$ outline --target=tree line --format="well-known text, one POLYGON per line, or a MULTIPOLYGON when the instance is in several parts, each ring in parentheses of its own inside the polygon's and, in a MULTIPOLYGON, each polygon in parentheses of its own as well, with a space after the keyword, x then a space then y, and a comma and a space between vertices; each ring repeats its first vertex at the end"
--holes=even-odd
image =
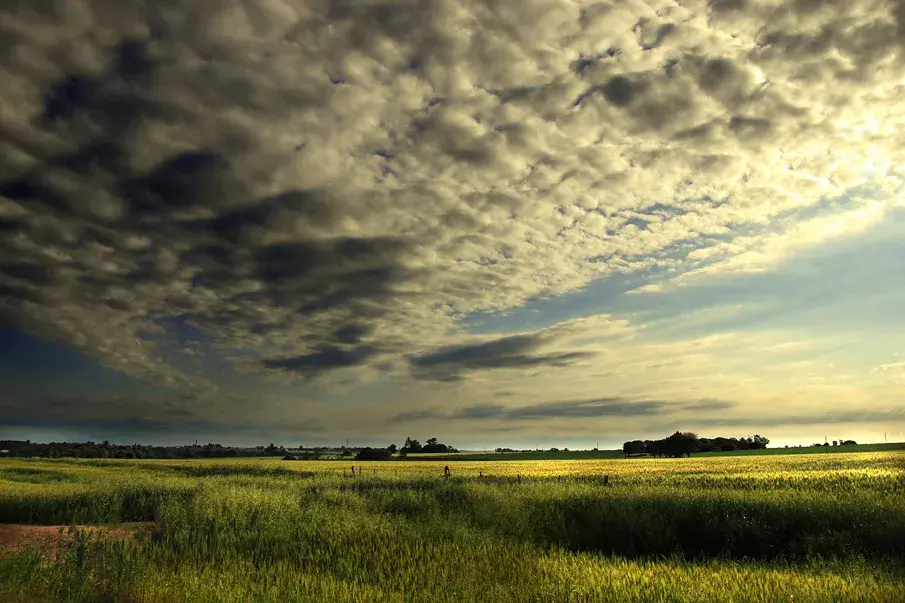
POLYGON ((730 437, 702 438, 691 432, 676 432, 665 438, 657 440, 636 440, 625 442, 623 446, 623 452, 627 455, 645 455, 661 457, 690 457, 693 452, 727 452, 737 450, 753 450, 766 448, 771 440, 758 434, 753 436, 737 438, 730 437))
POLYGON ((332 457, 337 454, 341 457, 354 457, 359 460, 384 460, 396 455, 403 457, 410 453, 446 453, 459 452, 456 448, 439 442, 437 438, 429 438, 424 445, 414 438, 407 438, 401 449, 395 443, 383 448, 359 447, 349 448, 342 446, 338 448, 323 446, 306 448, 299 445, 300 452, 291 453, 285 446, 272 444, 249 447, 233 447, 210 443, 201 445, 161 446, 134 444, 123 445, 113 444, 108 441, 64 442, 41 443, 28 440, 0 440, 0 456, 27 458, 32 457, 55 458, 168 459, 258 457, 283 457, 287 460, 294 459, 317 460, 332 457))
POLYGON ((398 448, 394 443, 385 448, 375 448, 367 447, 360 450, 355 457, 355 460, 389 460, 395 454, 402 458, 406 457, 409 453, 432 454, 438 454, 459 452, 456 448, 439 442, 437 438, 429 438, 423 446, 418 440, 407 437, 402 448, 398 448))
POLYGON ((28 440, 0 440, 0 456, 59 458, 67 457, 76 458, 150 459, 219 458, 228 458, 258 456, 276 456, 286 452, 272 445, 268 447, 261 446, 244 448, 240 447, 231 447, 210 443, 202 445, 158 446, 134 444, 124 445, 112 444, 108 441, 98 443, 93 441, 79 442, 61 442, 39 443, 28 440))

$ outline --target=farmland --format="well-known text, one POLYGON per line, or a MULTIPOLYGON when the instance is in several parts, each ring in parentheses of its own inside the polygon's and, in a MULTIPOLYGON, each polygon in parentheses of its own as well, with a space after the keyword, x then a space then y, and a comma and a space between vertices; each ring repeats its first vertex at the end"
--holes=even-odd
MULTIPOLYGON (((412 454, 406 457, 410 460, 490 461, 501 460, 596 460, 625 458, 622 450, 537 450, 499 453, 493 452, 463 452, 447 455, 421 454, 412 454)), ((694 453, 703 457, 764 455, 815 454, 871 452, 905 451, 905 443, 891 443, 889 444, 866 444, 831 447, 766 448, 753 450, 739 450, 716 452, 694 453)))
POLYGON ((0 523, 38 525, 143 523, 130 538, 113 538, 96 531, 68 537, 55 556, 25 546, 0 557, 0 599, 14 601, 393 601, 844 601, 901 601, 905 580, 905 451, 674 458, 670 459, 512 460, 450 462, 452 477, 443 479, 444 462, 423 460, 378 462, 248 460, 208 461, 0 460, 0 523))

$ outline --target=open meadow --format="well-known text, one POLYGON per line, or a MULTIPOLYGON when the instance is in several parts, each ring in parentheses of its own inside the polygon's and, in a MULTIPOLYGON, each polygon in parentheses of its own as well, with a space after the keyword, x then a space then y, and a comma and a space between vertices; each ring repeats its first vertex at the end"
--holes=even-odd
MULTIPOLYGON (((246 460, 130 461, 96 460, 0 460, 0 524, 21 526, 108 525, 109 531, 53 532, 54 548, 39 539, 8 541, 0 559, 0 601, 69 601, 188 602, 223 601, 437 602, 722 601, 905 601, 905 451, 795 455, 541 461, 450 461, 451 477, 443 478, 444 462, 419 460, 386 462, 246 460)), ((41 528, 14 528, 23 534, 41 528)))

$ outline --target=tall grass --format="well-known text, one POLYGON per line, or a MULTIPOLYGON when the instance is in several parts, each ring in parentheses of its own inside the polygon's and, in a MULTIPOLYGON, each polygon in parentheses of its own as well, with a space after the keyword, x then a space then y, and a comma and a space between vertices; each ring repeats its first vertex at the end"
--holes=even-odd
POLYGON ((0 557, 0 599, 42 601, 471 601, 902 601, 905 582, 905 455, 898 453, 804 457, 749 457, 677 460, 456 463, 452 479, 442 479, 442 463, 361 463, 365 476, 342 476, 349 463, 259 461, 81 462, 0 461, 0 521, 43 523, 155 521, 152 537, 119 543, 80 535, 57 563, 30 553, 0 557), (601 475, 610 475, 610 486, 603 486, 601 475))

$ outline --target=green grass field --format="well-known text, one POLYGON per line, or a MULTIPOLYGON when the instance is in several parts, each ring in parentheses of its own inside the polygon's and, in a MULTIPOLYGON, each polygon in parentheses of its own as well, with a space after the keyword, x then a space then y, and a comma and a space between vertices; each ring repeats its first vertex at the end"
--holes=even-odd
POLYGON ((537 461, 457 461, 448 480, 442 477, 444 463, 421 460, 359 463, 364 475, 349 476, 350 462, 287 462, 276 460, 186 461, 0 460, 0 522, 52 525, 151 521, 150 536, 129 540, 76 538, 56 560, 29 550, 0 556, 0 601, 204 602, 209 601, 441 602, 718 601, 905 601, 905 451, 796 455, 537 461))

